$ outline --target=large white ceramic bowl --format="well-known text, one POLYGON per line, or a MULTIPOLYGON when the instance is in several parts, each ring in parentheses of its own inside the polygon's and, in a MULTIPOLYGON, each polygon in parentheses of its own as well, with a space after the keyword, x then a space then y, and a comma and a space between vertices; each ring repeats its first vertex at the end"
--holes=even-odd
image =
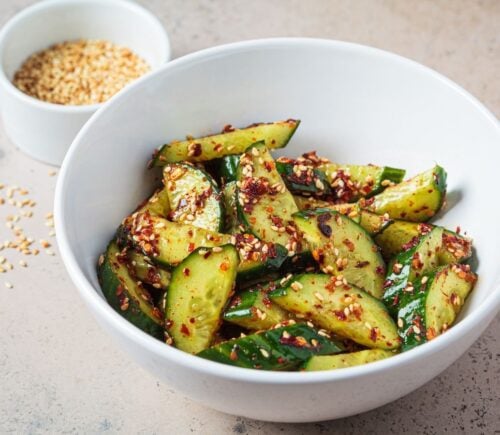
POLYGON ((62 167, 56 193, 56 224, 61 254, 70 275, 84 300, 98 321, 134 359, 156 376, 198 402, 224 412, 264 420, 288 422, 303 422, 337 418, 363 412, 390 402, 414 390, 436 376, 457 359, 479 336, 498 312, 500 304, 498 256, 500 211, 495 195, 500 157, 500 129, 496 119, 480 103, 458 86, 435 72, 409 60, 380 50, 342 42, 306 39, 276 39, 245 42, 212 48, 177 59, 136 83, 110 101, 92 117, 74 141, 62 167), (107 304, 100 291, 95 272, 96 260, 120 221, 152 189, 145 165, 154 147, 187 134, 202 135, 217 131, 226 123, 241 126, 254 122, 290 118, 301 118, 302 124, 284 153, 293 156, 311 148, 338 162, 377 163, 408 168, 410 174, 427 168, 438 162, 449 171, 449 189, 448 212, 438 221, 452 228, 459 224, 473 236, 478 254, 479 281, 457 324, 442 336, 412 351, 369 365, 332 371, 311 373, 274 373, 230 367, 191 356, 150 337, 126 321, 107 304))

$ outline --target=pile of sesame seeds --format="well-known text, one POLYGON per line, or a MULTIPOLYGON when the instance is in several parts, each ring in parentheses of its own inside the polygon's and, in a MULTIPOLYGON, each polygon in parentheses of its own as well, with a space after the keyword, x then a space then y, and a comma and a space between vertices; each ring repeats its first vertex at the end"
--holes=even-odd
MULTIPOLYGON (((52 244, 48 239, 55 237, 53 212, 48 212, 44 214, 44 224, 48 229, 47 238, 39 238, 32 237, 26 234, 22 226, 22 222, 34 217, 37 204, 33 199, 29 198, 30 193, 27 189, 14 185, 7 185, 0 182, 0 207, 9 208, 5 217, 5 225, 7 229, 11 231, 11 236, 0 242, 0 274, 7 274, 15 269, 13 257, 17 257, 21 254, 23 258, 19 259, 17 263, 19 267, 26 268, 30 265, 24 257, 33 256, 38 256, 42 251, 49 256, 54 256, 55 252, 51 248, 52 244)), ((14 284, 8 280, 4 280, 4 284, 6 288, 10 289, 14 288, 14 284)), ((55 175, 55 171, 50 171, 49 176, 55 175)))
POLYGON ((23 92, 33 97, 46 102, 65 105, 84 105, 101 103, 107 100, 130 82, 148 72, 150 68, 146 62, 129 49, 103 40, 80 40, 58 43, 45 50, 35 53, 28 58, 14 75, 13 84, 23 92))

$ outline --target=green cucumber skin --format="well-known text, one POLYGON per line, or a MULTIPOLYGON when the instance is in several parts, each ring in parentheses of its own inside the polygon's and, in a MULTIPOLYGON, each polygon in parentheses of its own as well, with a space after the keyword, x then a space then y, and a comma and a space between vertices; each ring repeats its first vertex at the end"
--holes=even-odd
POLYGON ((381 182, 384 180, 390 181, 396 184, 398 184, 403 181, 404 177, 407 171, 403 169, 384 166, 381 176, 380 176, 375 188, 365 197, 368 199, 384 191, 386 187, 382 186, 381 182))
POLYGON ((250 261, 240 263, 238 268, 237 281, 240 285, 248 281, 252 281, 258 279, 263 280, 268 279, 279 272, 283 264, 288 258, 288 251, 282 245, 275 245, 276 255, 275 257, 268 257, 263 263, 250 261))
POLYGON ((324 173, 317 169, 312 169, 313 175, 313 181, 306 183, 301 183, 294 175, 293 169, 294 165, 293 164, 276 161, 276 169, 284 181, 289 191, 293 194, 297 194, 321 196, 327 196, 331 195, 331 189, 328 181, 324 173), (319 180, 324 187, 323 189, 319 189, 316 184, 316 180, 319 180))
POLYGON ((293 324, 227 341, 198 353, 200 357, 221 363, 245 368, 277 371, 292 370, 297 368, 313 355, 326 355, 338 353, 343 351, 343 346, 320 334, 314 329, 304 324, 293 324))
MULTIPOLYGON (((456 266, 452 264, 440 267, 424 277, 427 279, 423 283, 421 278, 416 284, 413 292, 404 294, 397 314, 398 318, 398 332, 402 341, 402 351, 407 351, 428 341, 444 332, 440 331, 434 331, 429 337, 429 317, 445 310, 444 306, 438 307, 434 306, 429 312, 427 306, 433 290, 433 286, 438 284, 438 279, 442 277, 449 278, 451 274, 456 274, 452 269, 456 266), (415 332, 415 324, 420 330, 415 332)), ((467 272, 467 278, 461 278, 468 288, 458 310, 462 308, 466 298, 472 290, 477 279, 477 275, 471 272, 467 272)), ((455 313, 448 326, 451 326, 456 318, 457 313, 455 313)), ((457 292, 461 292, 456 287, 452 287, 457 292)), ((442 292, 441 288, 438 289, 442 292)))
MULTIPOLYGON (((120 251, 113 240, 108 246, 104 255, 102 263, 98 266, 98 277, 103 294, 109 304, 113 309, 132 324, 148 334, 160 340, 164 340, 164 327, 161 314, 152 304, 150 305, 151 315, 147 314, 142 310, 140 304, 146 304, 146 301, 139 302, 131 293, 125 283, 125 279, 130 275, 125 265, 120 263, 116 258, 115 253, 120 251), (122 309, 125 296, 129 299, 128 309, 122 309), (121 280, 118 275, 117 270, 126 275, 121 280), (152 315, 153 312, 158 312, 158 317, 152 315)), ((128 277, 130 285, 138 286, 133 277, 128 277)), ((144 289, 139 290, 144 292, 144 289)))
POLYGON ((417 244, 406 251, 401 252, 394 260, 389 268, 389 272, 385 281, 386 287, 382 299, 392 317, 396 316, 400 306, 400 300, 404 295, 406 287, 412 280, 416 272, 412 265, 413 258, 419 251, 422 255, 426 254, 431 263, 420 271, 420 276, 429 272, 433 269, 438 266, 438 250, 430 252, 431 256, 426 248, 428 243, 434 243, 432 237, 439 238, 439 244, 442 239, 442 228, 436 227, 429 233, 422 236, 417 244), (391 266, 398 263, 402 265, 401 272, 394 271, 391 266))
POLYGON ((237 155, 229 155, 224 157, 220 159, 219 168, 219 175, 222 184, 225 184, 236 181, 237 170, 239 162, 240 156, 239 154, 237 155))
POLYGON ((158 150, 154 154, 149 166, 153 167, 181 161, 202 162, 216 159, 227 155, 243 153, 251 144, 257 141, 263 140, 268 148, 273 149, 285 147, 294 134, 300 124, 300 120, 288 119, 290 120, 271 123, 254 124, 250 126, 230 132, 203 137, 164 145, 158 150), (188 149, 189 145, 197 143, 201 145, 201 153, 197 156, 189 156, 188 149), (220 150, 216 152, 214 148, 215 142, 222 146, 220 150), (280 131, 270 131, 280 129, 280 131))
POLYGON ((279 286, 279 281, 260 285, 238 292, 231 300, 223 315, 224 320, 250 330, 262 330, 269 329, 277 324, 290 319, 290 314, 275 304, 268 298, 267 293, 279 286))

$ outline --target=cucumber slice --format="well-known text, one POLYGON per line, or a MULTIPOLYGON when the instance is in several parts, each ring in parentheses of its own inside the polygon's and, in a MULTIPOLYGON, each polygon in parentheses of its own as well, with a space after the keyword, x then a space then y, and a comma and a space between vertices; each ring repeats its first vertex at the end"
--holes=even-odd
POLYGON ((394 356, 394 352, 380 349, 371 349, 337 355, 319 356, 313 356, 307 361, 303 367, 305 371, 319 371, 344 368, 367 364, 368 363, 378 361, 389 357, 394 356))
POLYGON ((335 197, 340 199, 344 202, 353 202, 361 198, 369 198, 383 191, 389 186, 400 183, 403 179, 406 172, 405 170, 391 167, 381 167, 373 165, 341 165, 333 163, 323 163, 319 167, 325 174, 335 193, 335 197))
POLYGON ((238 216, 251 233, 263 241, 284 245, 292 256, 300 250, 301 241, 292 219, 292 214, 298 211, 292 196, 288 190, 279 174, 276 170, 275 163, 266 146, 262 142, 253 145, 241 155, 237 173, 237 202, 238 216))
POLYGON ((119 231, 119 237, 122 244, 131 243, 134 248, 139 250, 158 264, 168 267, 174 266, 178 264, 197 248, 219 246, 230 243, 231 239, 230 235, 218 233, 193 226, 170 221, 161 217, 147 213, 135 213, 125 219, 119 231))
MULTIPOLYGON (((375 236, 375 241, 380 248, 384 258, 389 259, 398 254, 409 246, 413 245, 420 236, 430 232, 435 226, 430 224, 410 222, 399 220, 392 220, 388 226, 375 236)), ((455 232, 443 229, 442 245, 438 255, 440 265, 450 264, 464 261, 471 257, 472 253, 472 240, 455 232)))
POLYGON ((446 191, 446 181, 447 175, 445 170, 439 165, 412 178, 397 185, 391 186, 386 189, 381 193, 366 201, 360 205, 377 214, 388 214, 390 218, 397 219, 402 219, 414 222, 424 222, 428 220, 440 210, 444 202, 446 191))
POLYGON ((127 260, 130 266, 133 271, 133 275, 141 281, 150 285, 157 289, 166 289, 170 281, 171 273, 153 264, 153 261, 148 257, 132 249, 127 251, 127 260))
POLYGON ((184 163, 166 164, 163 171, 164 177, 164 183, 167 188, 169 202, 171 210, 168 216, 172 221, 188 224, 211 231, 222 231, 224 226, 224 206, 218 186, 208 173, 197 167, 184 163))
POLYGON ((239 129, 225 129, 223 133, 200 138, 174 142, 162 146, 154 155, 150 165, 153 166, 162 166, 168 163, 172 163, 184 161, 197 162, 202 162, 212 160, 227 155, 243 153, 250 145, 258 141, 264 141, 266 146, 272 149, 285 147, 301 122, 298 120, 289 119, 289 120, 270 123, 253 124, 245 128, 239 129))
POLYGON ((267 295, 268 292, 275 289, 279 283, 279 281, 254 287, 240 292, 233 297, 228 307, 225 311, 223 318, 226 321, 251 330, 264 330, 269 329, 277 324, 290 319, 291 315, 280 307, 272 302, 267 295))
POLYGON ((210 346, 216 332, 220 326, 223 309, 234 288, 236 276, 236 270, 239 259, 235 247, 231 245, 209 249, 205 248, 198 249, 192 253, 174 269, 169 287, 167 291, 166 325, 176 347, 187 352, 195 354, 210 346))
POLYGON ((311 166, 303 165, 294 160, 281 157, 276 162, 276 169, 283 179, 287 187, 292 194, 312 195, 320 197, 325 196, 330 196, 332 193, 328 180, 323 172, 311 166))
POLYGON ((132 277, 127 266, 127 254, 120 251, 116 243, 113 240, 108 246, 105 253, 99 257, 98 268, 98 277, 103 294, 110 305, 123 317, 140 329, 156 338, 163 340, 164 336, 163 315, 153 304, 151 295, 137 280, 132 277))
POLYGON ((403 342, 402 349, 405 351, 432 339, 444 332, 453 324, 467 297, 472 290, 477 280, 477 275, 470 271, 470 266, 454 264, 445 266, 424 277, 417 283, 413 292, 405 295, 398 313, 398 321, 399 333, 403 342))
POLYGON ((344 349, 341 345, 330 340, 327 333, 319 332, 305 324, 292 324, 224 342, 198 353, 200 357, 225 364, 241 367, 266 370, 291 370, 299 367, 302 363, 315 354, 321 355, 338 353, 344 349))
POLYGON ((137 208, 136 211, 142 213, 146 212, 163 217, 167 217, 170 210, 170 206, 167 188, 165 186, 161 188, 156 190, 153 195, 137 208))
POLYGON ((197 248, 204 247, 208 248, 232 244, 236 246, 240 257, 240 262, 238 266, 238 283, 257 278, 264 279, 273 274, 277 273, 288 255, 288 251, 282 246, 262 242, 250 234, 236 234, 232 235, 219 233, 188 225, 172 222, 166 219, 146 213, 134 213, 133 215, 125 219, 118 232, 121 245, 125 246, 129 245, 151 258, 155 263, 168 268, 176 266, 197 248))
POLYGON ((320 274, 304 274, 293 277, 288 283, 286 287, 279 288, 269 293, 269 298, 277 304, 286 310, 310 320, 315 324, 335 334, 352 340, 369 348, 390 349, 397 349, 400 344, 396 326, 382 303, 364 291, 346 284, 344 280, 320 274))
POLYGON ((368 165, 364 166, 356 165, 341 165, 333 163, 326 159, 317 156, 315 152, 309 152, 296 159, 280 157, 277 162, 277 167, 286 182, 289 189, 294 193, 319 196, 327 196, 335 202, 354 202, 363 197, 367 198, 381 192, 388 186, 402 181, 406 171, 401 169, 368 165))
POLYGON ((383 294, 383 288, 385 273, 385 265, 376 246, 366 231, 352 220, 338 212, 327 209, 315 209, 294 214, 294 219, 297 227, 303 234, 311 249, 313 256, 324 272, 336 275, 343 275, 348 282, 361 288, 377 298, 381 298, 383 294))
POLYGON ((400 253, 389 266, 389 271, 385 284, 386 289, 384 293, 383 300, 392 316, 396 316, 402 298, 404 293, 413 291, 415 278, 416 279, 430 272, 438 267, 438 254, 442 244, 442 239, 443 229, 436 226, 433 230, 417 239, 415 246, 411 247, 405 251, 400 253))

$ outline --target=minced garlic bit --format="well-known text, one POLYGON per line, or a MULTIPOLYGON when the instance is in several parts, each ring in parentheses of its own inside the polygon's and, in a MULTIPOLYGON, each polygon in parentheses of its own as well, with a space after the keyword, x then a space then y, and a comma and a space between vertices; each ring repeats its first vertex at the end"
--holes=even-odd
POLYGON ((107 100, 131 81, 148 72, 150 68, 144 60, 127 48, 102 40, 78 40, 59 43, 39 52, 35 53, 28 58, 14 75, 13 84, 23 92, 37 99, 52 103, 66 105, 83 105, 101 103, 107 100))

